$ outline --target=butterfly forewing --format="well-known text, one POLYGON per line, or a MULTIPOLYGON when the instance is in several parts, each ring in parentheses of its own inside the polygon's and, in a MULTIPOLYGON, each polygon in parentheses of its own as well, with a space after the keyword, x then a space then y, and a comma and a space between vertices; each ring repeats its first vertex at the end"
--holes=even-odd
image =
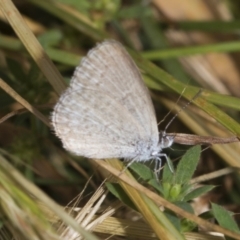
POLYGON ((121 44, 113 40, 109 41, 106 41, 100 44, 89 52, 75 72, 71 84, 74 88, 79 84, 89 88, 98 89, 110 95, 129 110, 129 111, 142 126, 146 134, 151 135, 156 138, 158 134, 155 114, 151 99, 148 90, 144 84, 140 73, 136 65, 121 44))
POLYGON ((120 44, 114 41, 105 41, 89 52, 77 68, 71 81, 70 86, 60 98, 54 109, 52 120, 56 133, 61 139, 66 149, 79 155, 88 157, 103 158, 119 157, 124 158, 140 158, 149 157, 152 147, 156 147, 158 140, 158 133, 156 120, 154 111, 150 96, 147 89, 144 84, 139 71, 135 64, 126 51, 120 44))

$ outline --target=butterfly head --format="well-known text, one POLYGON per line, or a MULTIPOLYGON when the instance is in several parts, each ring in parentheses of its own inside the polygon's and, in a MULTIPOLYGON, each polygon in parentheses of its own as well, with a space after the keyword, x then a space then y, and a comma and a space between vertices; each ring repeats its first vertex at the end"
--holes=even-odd
POLYGON ((170 147, 173 144, 174 140, 174 136, 171 136, 167 135, 165 131, 161 131, 159 134, 159 141, 158 146, 162 148, 161 149, 170 147))

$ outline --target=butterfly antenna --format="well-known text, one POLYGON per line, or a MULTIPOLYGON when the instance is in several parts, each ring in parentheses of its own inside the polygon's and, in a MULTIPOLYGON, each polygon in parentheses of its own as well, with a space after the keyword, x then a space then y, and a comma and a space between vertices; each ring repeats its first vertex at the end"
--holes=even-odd
MULTIPOLYGON (((168 112, 164 117, 158 124, 158 126, 163 122, 164 122, 169 115, 173 110, 173 108, 171 108, 169 112, 168 110, 168 112)), ((186 89, 186 86, 182 91, 177 100, 176 103, 177 104, 180 100, 182 96, 186 89)))
POLYGON ((168 123, 165 128, 164 131, 166 131, 171 124, 179 114, 181 112, 189 106, 202 92, 204 90, 200 89, 194 97, 189 101, 178 111, 177 112, 173 117, 168 123))

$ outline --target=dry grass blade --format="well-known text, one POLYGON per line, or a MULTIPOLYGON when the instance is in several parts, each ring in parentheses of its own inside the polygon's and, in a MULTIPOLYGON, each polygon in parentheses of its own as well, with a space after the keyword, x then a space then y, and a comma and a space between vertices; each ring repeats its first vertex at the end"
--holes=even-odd
MULTIPOLYGON (((37 199, 42 202, 51 209, 51 211, 55 213, 62 220, 80 234, 87 239, 96 240, 98 239, 90 233, 89 233, 77 224, 75 220, 66 213, 63 209, 47 196, 33 184, 27 180, 16 170, 2 157, 0 157, 0 163, 2 172, 9 173, 11 178, 16 182, 21 189, 21 190, 31 194, 37 199)), ((8 186, 10 185, 5 185, 8 186)))
MULTIPOLYGON (((46 218, 44 218, 44 214, 34 200, 28 196, 28 192, 22 192, 19 187, 16 179, 12 178, 12 176, 6 172, 4 168, 0 168, 0 180, 1 184, 0 193, 1 204, 0 207, 3 214, 7 223, 11 222, 10 226, 14 226, 14 230, 8 229, 15 235, 18 231, 18 235, 17 239, 50 239, 55 240, 60 239, 58 235, 50 225, 46 218)), ((5 225, 8 226, 8 224, 5 225)))
POLYGON ((94 229, 95 232, 104 233, 120 236, 123 236, 131 238, 148 239, 153 239, 151 240, 157 239, 156 236, 152 230, 146 223, 142 222, 134 222, 130 220, 126 219, 121 219, 113 217, 108 217, 100 224, 94 229))
POLYGON ((212 179, 214 179, 218 177, 219 177, 232 173, 236 170, 238 169, 230 168, 223 168, 225 169, 221 169, 217 171, 211 172, 212 173, 202 175, 198 177, 194 178, 190 181, 191 184, 202 183, 200 182, 208 181, 212 179))
MULTIPOLYGON (((103 189, 101 188, 97 190, 97 191, 87 203, 78 213, 75 217, 76 222, 80 224, 82 227, 87 228, 87 225, 92 221, 93 217, 95 214, 99 209, 102 203, 106 197, 106 194, 105 194, 103 189), (94 204, 94 208, 93 206, 94 204)), ((75 231, 71 228, 70 227, 66 227, 63 231, 59 230, 62 232, 61 235, 64 239, 80 239, 78 240, 82 239, 81 235, 79 235, 79 233, 75 231)))
MULTIPOLYGON (((185 123, 187 124, 189 128, 197 134, 201 136, 220 136, 228 138, 229 134, 218 125, 216 124, 215 120, 210 118, 203 112, 201 113, 203 118, 196 118, 196 115, 194 115, 189 111, 184 111, 186 112, 181 112, 178 117, 185 123)), ((239 162, 237 160, 240 153, 239 144, 239 142, 235 143, 234 143, 223 145, 212 145, 211 148, 216 152, 227 162, 232 166, 240 168, 239 162)), ((175 103, 169 100, 161 98, 161 100, 168 108, 173 109, 177 112, 181 109, 180 107, 175 105, 175 103)), ((234 137, 233 138, 237 140, 237 139, 238 138, 234 137)))
MULTIPOLYGON (((106 231, 101 231, 99 228, 98 231, 95 230, 101 223, 107 219, 113 214, 115 213, 118 208, 122 206, 122 203, 113 204, 109 205, 109 207, 103 211, 103 209, 101 206, 107 195, 106 191, 103 187, 99 187, 94 194, 88 201, 84 206, 83 208, 73 207, 72 206, 69 210, 70 213, 71 211, 71 215, 74 215, 75 220, 83 227, 87 230, 90 230, 96 232, 103 233, 106 231)), ((80 235, 75 231, 67 226, 61 225, 58 231, 59 232, 60 232, 62 237, 65 239, 82 239, 80 235)), ((108 232, 111 234, 113 233, 108 232)))
MULTIPOLYGON (((128 237, 133 238, 146 239, 151 240, 155 240, 157 239, 151 228, 145 223, 137 222, 132 222, 131 220, 115 218, 113 217, 108 217, 108 218, 104 220, 101 224, 96 227, 95 232, 104 233, 121 236, 126 236, 126 232, 128 233, 128 237)), ((224 239, 220 236, 214 236, 209 234, 199 233, 188 233, 188 232, 184 234, 184 235, 187 240, 222 240, 224 239)))
POLYGON ((50 124, 48 118, 47 118, 40 112, 30 104, 24 99, 15 91, 7 84, 1 79, 0 80, 0 87, 14 99, 27 109, 43 122, 45 124, 50 127, 50 124))
MULTIPOLYGON (((22 15, 23 19, 29 27, 34 33, 40 33, 45 31, 46 30, 44 26, 39 23, 35 21, 34 21, 26 16, 22 15)), ((4 15, 2 11, 1 10, 0 15, 1 20, 2 20, 7 23, 8 23, 8 21, 4 15)))
POLYGON ((16 8, 11 1, 7 0, 2 0, 0 3, 0 9, 4 12, 5 16, 22 42, 28 51, 43 73, 52 85, 58 94, 59 94, 64 90, 66 86, 63 80, 61 75, 55 66, 45 52, 42 47, 33 34, 22 18, 20 14, 16 8))

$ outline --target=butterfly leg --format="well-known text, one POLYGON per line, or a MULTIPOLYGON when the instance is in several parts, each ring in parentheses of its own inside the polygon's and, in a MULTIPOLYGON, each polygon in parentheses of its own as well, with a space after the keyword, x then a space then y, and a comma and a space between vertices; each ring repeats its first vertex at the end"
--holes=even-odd
POLYGON ((162 161, 160 157, 158 157, 153 160, 155 160, 154 173, 157 181, 159 182, 160 173, 160 169, 162 165, 162 161))
POLYGON ((162 163, 162 159, 160 158, 165 158, 166 161, 171 172, 174 173, 174 169, 172 163, 166 154, 162 153, 160 153, 160 155, 159 153, 155 159, 154 158, 155 162, 155 166, 154 170, 157 180, 159 179, 160 167, 161 169, 162 163))

